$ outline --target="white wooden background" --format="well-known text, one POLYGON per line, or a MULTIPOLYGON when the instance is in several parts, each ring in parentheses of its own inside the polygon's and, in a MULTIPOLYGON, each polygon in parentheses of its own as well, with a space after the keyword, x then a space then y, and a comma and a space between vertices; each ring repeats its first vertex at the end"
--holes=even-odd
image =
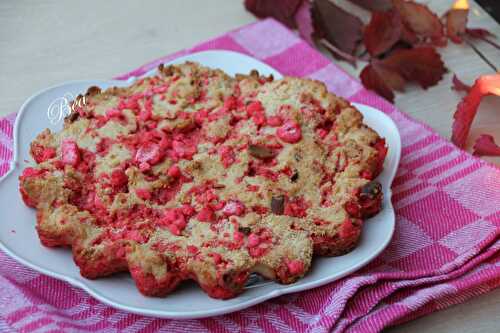
MULTIPOLYGON (((0 117, 17 111, 25 99, 38 90, 67 80, 88 79, 105 79, 127 71, 158 57, 171 53, 245 24, 252 22, 256 19, 242 8, 242 0, 163 0, 126 2, 116 0, 110 1, 88 0, 79 2, 55 1, 13 1, 1 0, 0 5, 0 102, 0 117)), ((479 75, 494 72, 468 45, 457 45, 450 43, 448 47, 440 50, 450 71, 439 85, 426 91, 412 86, 405 94, 397 96, 396 103, 399 109, 428 124, 445 137, 449 137, 453 112, 462 95, 450 90, 452 71, 465 81, 470 82, 479 75)), ((388 330, 392 332, 498 332, 500 315, 500 289, 463 304, 388 330)), ((482 132, 493 134, 500 143, 500 98, 487 98, 483 103, 474 125, 473 137, 482 132)), ((487 28, 500 37, 500 26, 473 2, 469 26, 487 28)), ((475 45, 496 67, 500 69, 500 52, 484 42, 479 42, 475 45)), ((450 7, 452 0, 425 0, 440 15, 450 7)), ((345 64, 339 64, 355 75, 357 71, 345 64)))

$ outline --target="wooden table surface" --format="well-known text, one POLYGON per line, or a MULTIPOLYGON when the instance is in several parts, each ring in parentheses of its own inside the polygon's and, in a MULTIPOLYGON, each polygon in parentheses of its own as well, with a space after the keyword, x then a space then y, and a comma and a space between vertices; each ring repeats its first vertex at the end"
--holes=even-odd
MULTIPOLYGON (((235 28, 254 21, 254 17, 245 11, 240 0, 214 0, 210 1, 180 0, 137 2, 87 0, 80 2, 50 1, 0 1, 0 116, 18 111, 23 101, 35 92, 49 86, 69 80, 90 79, 106 79, 125 72, 151 60, 187 47, 235 28)), ((450 71, 439 85, 424 91, 413 86, 404 94, 397 96, 396 103, 399 109, 428 124, 445 137, 449 137, 453 112, 461 96, 450 89, 452 72, 469 83, 480 74, 493 73, 494 69, 469 45, 450 45, 440 51, 450 71)), ((475 298, 465 303, 388 330, 390 332, 500 332, 500 289, 486 295, 475 298)), ((493 134, 500 143, 500 98, 487 98, 482 104, 472 132, 473 137, 483 132, 493 134)), ((500 37, 500 26, 477 5, 472 3, 469 26, 486 28, 500 37)), ((486 43, 479 42, 474 45, 494 67, 500 68, 500 52, 486 43)), ((450 7, 452 0, 425 0, 440 15, 450 7)), ((355 76, 360 69, 354 69, 346 64, 338 63, 355 76)))

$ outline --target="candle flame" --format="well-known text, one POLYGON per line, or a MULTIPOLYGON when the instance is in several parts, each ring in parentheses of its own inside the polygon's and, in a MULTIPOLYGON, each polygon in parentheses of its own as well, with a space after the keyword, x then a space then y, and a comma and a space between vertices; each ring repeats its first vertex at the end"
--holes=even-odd
POLYGON ((452 8, 454 10, 467 10, 469 9, 469 5, 468 0, 456 0, 453 5, 452 8))

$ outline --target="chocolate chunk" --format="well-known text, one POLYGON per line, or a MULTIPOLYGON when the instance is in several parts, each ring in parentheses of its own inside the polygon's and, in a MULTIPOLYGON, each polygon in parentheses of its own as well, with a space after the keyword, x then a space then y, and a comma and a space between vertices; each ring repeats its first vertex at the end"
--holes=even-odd
MULTIPOLYGON (((93 96, 98 94, 101 93, 101 89, 99 87, 95 86, 90 86, 92 87, 89 87, 85 95, 88 96, 93 96)), ((78 100, 78 97, 77 98, 78 100)))
POLYGON ((375 215, 380 211, 382 203, 383 195, 381 185, 378 181, 371 181, 365 185, 361 188, 359 196, 360 212, 362 218, 368 218, 375 215))
POLYGON ((271 202, 271 209, 272 213, 278 215, 282 215, 284 211, 285 196, 284 195, 281 195, 277 196, 273 196, 271 202))
POLYGON ((263 159, 268 159, 273 157, 277 154, 272 150, 264 145, 250 144, 248 148, 250 155, 256 158, 263 159))
POLYGON ((158 68, 160 72, 162 72, 166 77, 174 75, 175 71, 175 68, 171 65, 165 67, 164 64, 160 64, 160 66, 158 68))
POLYGON ((295 171, 291 177, 290 179, 292 182, 296 182, 298 180, 299 176, 299 175, 298 171, 295 171))
POLYGON ((240 227, 239 226, 238 231, 244 234, 245 235, 249 235, 251 232, 251 228, 249 227, 240 227))
POLYGON ((238 292, 242 290, 243 286, 244 287, 248 277, 248 272, 246 272, 244 278, 241 277, 242 272, 235 270, 229 270, 229 271, 224 274, 223 274, 222 278, 224 283, 226 287, 234 291, 234 292, 238 292))
POLYGON ((370 181, 370 182, 364 185, 361 189, 360 194, 360 198, 363 199, 374 199, 378 197, 382 192, 382 188, 380 183, 377 181, 370 181))
POLYGON ((71 123, 77 120, 79 116, 79 113, 74 111, 73 111, 64 119, 67 121, 70 123, 71 123))
POLYGON ((254 69, 252 69, 249 74, 249 76, 253 77, 258 79, 260 76, 260 75, 258 71, 254 69))

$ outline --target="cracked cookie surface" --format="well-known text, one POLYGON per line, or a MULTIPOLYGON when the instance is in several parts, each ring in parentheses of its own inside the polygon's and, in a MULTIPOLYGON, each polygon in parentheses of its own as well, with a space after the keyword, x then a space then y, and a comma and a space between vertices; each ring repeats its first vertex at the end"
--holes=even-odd
POLYGON ((156 75, 138 80, 129 87, 101 90, 94 86, 72 103, 73 113, 66 118, 63 130, 55 133, 45 129, 32 143, 29 149, 36 165, 25 169, 20 179, 20 191, 26 204, 37 209, 37 229, 41 242, 47 246, 70 246, 82 276, 95 278, 129 270, 142 294, 158 296, 170 293, 182 280, 193 279, 212 297, 225 299, 233 297, 242 291, 250 273, 257 273, 280 283, 291 283, 304 276, 310 268, 313 255, 339 255, 350 251, 358 241, 364 219, 377 213, 381 208, 382 194, 380 185, 373 179, 380 173, 387 150, 383 139, 363 123, 362 115, 346 101, 328 92, 321 82, 289 77, 279 80, 261 76, 256 72, 231 78, 223 72, 189 62, 175 66, 160 66, 156 75))

